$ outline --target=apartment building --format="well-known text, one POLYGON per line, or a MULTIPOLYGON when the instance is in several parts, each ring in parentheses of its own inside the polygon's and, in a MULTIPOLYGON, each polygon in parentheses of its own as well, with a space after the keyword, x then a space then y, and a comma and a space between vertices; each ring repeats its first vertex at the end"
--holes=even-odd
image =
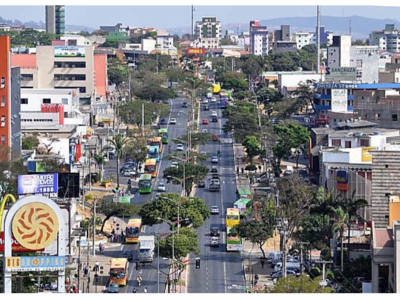
POLYGON ((268 34, 267 27, 265 26, 260 26, 260 24, 258 20, 254 20, 256 21, 250 21, 250 51, 253 55, 257 55, 264 56, 268 55, 268 34))
POLYGON ((351 36, 341 35, 343 36, 333 36, 332 45, 328 47, 327 58, 327 67, 350 67, 350 54, 351 40, 351 36))
POLYGON ((222 38, 221 26, 220 21, 217 21, 216 17, 203 17, 201 21, 197 21, 195 27, 195 33, 196 39, 198 39, 200 43, 200 47, 209 49, 212 48, 219 48, 220 39, 222 38))
POLYGON ((65 34, 65 6, 63 5, 46 5, 46 32, 52 34, 61 35, 65 34))
POLYGON ((378 45, 380 50, 384 50, 395 53, 396 52, 400 52, 400 32, 397 28, 396 30, 394 24, 386 24, 385 28, 384 30, 380 30, 372 31, 370 35, 369 40, 370 45, 378 45))

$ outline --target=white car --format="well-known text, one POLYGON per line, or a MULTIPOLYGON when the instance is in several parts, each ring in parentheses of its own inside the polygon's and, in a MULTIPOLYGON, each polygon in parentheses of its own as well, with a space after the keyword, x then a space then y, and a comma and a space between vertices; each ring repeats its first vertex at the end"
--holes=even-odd
POLYGON ((132 170, 126 170, 121 174, 124 176, 128 177, 132 177, 136 175, 137 175, 136 171, 132 170))
POLYGON ((217 101, 216 97, 212 97, 211 100, 212 103, 218 102, 217 101))
POLYGON ((171 163, 171 167, 176 168, 178 168, 178 162, 175 161, 171 163))
POLYGON ((176 150, 179 151, 184 151, 184 147, 183 144, 177 144, 176 150))
POLYGON ((211 163, 218 163, 219 161, 218 156, 212 156, 211 161, 211 163))
POLYGON ((219 210, 218 206, 211 206, 210 213, 213 214, 219 214, 219 210))
POLYGON ((203 133, 208 133, 208 130, 207 129, 203 129, 202 132, 203 133))
POLYGON ((172 125, 176 125, 177 121, 176 122, 176 118, 171 118, 170 121, 171 126, 172 125))
POLYGON ((217 117, 218 116, 216 111, 212 111, 211 117, 212 116, 216 116, 217 117))
POLYGON ((159 192, 166 192, 166 186, 164 182, 160 182, 158 185, 157 190, 159 192))
POLYGON ((203 100, 203 104, 208 104, 209 102, 207 98, 204 98, 203 100))

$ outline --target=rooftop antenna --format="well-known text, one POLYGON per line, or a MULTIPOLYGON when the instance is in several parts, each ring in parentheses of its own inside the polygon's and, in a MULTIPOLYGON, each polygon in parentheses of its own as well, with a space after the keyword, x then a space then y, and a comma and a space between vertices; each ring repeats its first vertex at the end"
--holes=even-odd
POLYGON ((192 40, 194 40, 194 13, 195 9, 194 5, 192 5, 191 14, 191 28, 192 40))
POLYGON ((317 74, 321 73, 320 72, 320 7, 318 4, 317 9, 317 74))

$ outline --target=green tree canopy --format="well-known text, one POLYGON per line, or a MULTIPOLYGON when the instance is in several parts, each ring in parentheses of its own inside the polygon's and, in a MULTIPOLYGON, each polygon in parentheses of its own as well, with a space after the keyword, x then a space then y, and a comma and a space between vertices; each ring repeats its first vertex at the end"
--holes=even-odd
POLYGON ((174 245, 174 259, 181 260, 185 257, 192 252, 199 255, 198 233, 194 230, 189 228, 180 228, 179 234, 175 231, 174 238, 174 242, 172 238, 172 233, 165 238, 160 239, 159 243, 160 251, 160 256, 165 257, 172 258, 172 248, 174 245))
POLYGON ((246 137, 242 144, 245 148, 249 161, 252 162, 253 157, 261 154, 262 152, 261 146, 257 138, 256 137, 251 135, 246 137))
POLYGON ((320 286, 319 281, 322 280, 322 277, 318 277, 313 280, 308 277, 309 276, 304 275, 299 277, 291 276, 286 277, 288 278, 282 278, 278 281, 276 285, 268 289, 268 292, 273 293, 331 293, 335 291, 331 288, 325 287, 320 286))
POLYGON ((134 125, 141 126, 142 122, 142 104, 144 104, 144 124, 146 125, 150 124, 156 120, 157 116, 167 116, 169 113, 169 108, 167 104, 155 103, 147 101, 136 100, 132 101, 125 102, 119 106, 119 116, 125 124, 129 124, 134 125))

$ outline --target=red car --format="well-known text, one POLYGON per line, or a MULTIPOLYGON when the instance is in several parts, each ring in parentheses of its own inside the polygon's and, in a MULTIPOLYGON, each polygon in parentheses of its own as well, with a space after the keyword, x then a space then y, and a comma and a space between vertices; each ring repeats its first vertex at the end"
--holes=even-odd
POLYGON ((204 125, 208 125, 209 123, 208 119, 203 119, 202 124, 204 125))
POLYGON ((212 138, 213 141, 219 141, 219 139, 217 135, 213 135, 212 138))

